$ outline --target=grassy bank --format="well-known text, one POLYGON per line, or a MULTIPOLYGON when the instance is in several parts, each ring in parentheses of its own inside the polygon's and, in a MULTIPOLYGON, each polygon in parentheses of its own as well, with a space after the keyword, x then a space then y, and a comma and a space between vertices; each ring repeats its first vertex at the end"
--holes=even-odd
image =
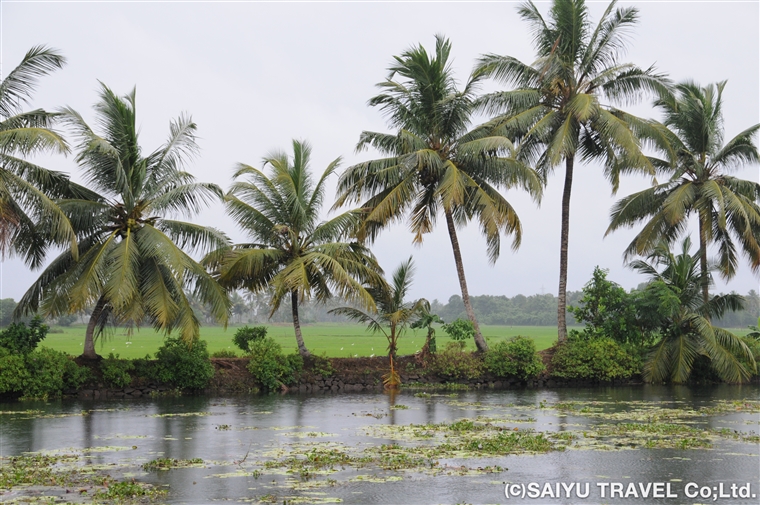
MULTIPOLYGON (((311 352, 318 354, 325 353, 330 357, 345 357, 379 355, 386 353, 387 341, 382 334, 373 335, 366 332, 364 326, 353 324, 337 324, 320 323, 302 326, 304 339, 311 352)), ((129 335, 123 328, 115 328, 111 334, 95 345, 99 354, 106 356, 111 352, 123 358, 140 358, 156 352, 162 341, 162 336, 149 328, 144 328, 129 335)), ((557 339, 557 328, 552 326, 481 326, 484 335, 492 343, 517 335, 523 335, 534 339, 538 351, 550 347, 557 339)), ((85 327, 80 325, 62 328, 63 333, 49 333, 41 345, 50 348, 63 351, 75 356, 81 354, 85 327)), ((201 327, 201 338, 207 341, 210 354, 222 350, 237 350, 232 343, 232 338, 238 326, 230 326, 226 330, 220 327, 201 327)), ((295 339, 292 325, 286 324, 268 325, 268 335, 273 337, 288 352, 295 350, 295 339)), ((422 331, 408 331, 399 341, 399 354, 412 354, 421 348, 424 343, 426 334, 422 331)), ((439 329, 436 336, 439 347, 443 347, 450 340, 439 329)))

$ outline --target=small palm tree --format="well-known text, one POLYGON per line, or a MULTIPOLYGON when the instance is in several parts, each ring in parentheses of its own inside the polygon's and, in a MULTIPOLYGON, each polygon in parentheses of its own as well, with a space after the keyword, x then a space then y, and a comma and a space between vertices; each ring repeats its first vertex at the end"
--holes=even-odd
POLYGON ((80 254, 77 261, 72 247, 65 251, 50 264, 23 296, 16 310, 17 315, 40 312, 51 317, 75 313, 89 306, 93 307, 86 330, 83 357, 96 360, 94 337, 110 322, 138 326, 147 320, 155 329, 169 333, 177 329, 185 341, 190 343, 199 337, 199 324, 186 291, 191 290, 202 303, 209 306, 218 320, 226 324, 229 305, 227 295, 206 270, 183 250, 218 248, 227 243, 226 236, 215 229, 166 218, 172 214, 192 214, 223 193, 216 185, 195 182, 191 174, 180 170, 184 160, 196 152, 195 134, 196 126, 188 116, 171 122, 169 138, 165 144, 147 156, 143 156, 138 140, 134 90, 124 97, 119 97, 103 84, 95 110, 102 135, 91 129, 77 112, 69 108, 64 109, 64 117, 79 139, 77 160, 93 190, 88 198, 62 199, 60 205, 77 234, 80 254))
POLYGON ((743 297, 733 294, 712 296, 705 304, 702 298, 702 286, 710 284, 712 280, 708 270, 708 279, 704 279, 700 267, 701 250, 690 255, 691 241, 688 237, 682 241, 680 254, 673 254, 666 242, 661 242, 648 257, 649 262, 638 260, 631 262, 630 266, 651 278, 646 290, 658 299, 661 313, 661 339, 654 347, 644 367, 644 376, 647 381, 654 382, 671 381, 675 383, 682 383, 688 381, 695 359, 701 355, 706 356, 715 372, 724 380, 730 382, 741 382, 750 378, 757 368, 751 351, 741 339, 732 333, 711 324, 711 318, 719 318, 727 311, 742 310, 743 297))
POLYGON ((356 242, 340 241, 352 234, 361 222, 361 211, 351 210, 323 222, 319 221, 326 181, 338 166, 339 159, 333 160, 315 186, 309 168, 311 149, 306 142, 293 141, 293 160, 284 152, 275 152, 264 158, 264 165, 271 167, 271 177, 248 165, 240 164, 234 175, 236 180, 226 198, 227 211, 254 241, 219 250, 206 257, 206 263, 215 270, 221 283, 229 289, 244 288, 256 293, 272 288, 270 317, 277 311, 286 296, 290 298, 294 328, 299 353, 305 357, 311 356, 303 340, 299 316, 299 304, 312 296, 323 303, 336 292, 341 297, 355 300, 368 309, 374 308, 373 298, 364 286, 382 278, 382 271, 370 251, 356 242))
POLYGON ((489 94, 480 101, 481 108, 497 116, 483 127, 495 133, 518 139, 521 156, 545 177, 564 161, 565 175, 561 210, 560 265, 558 304, 558 337, 561 342, 567 337, 566 306, 570 201, 576 160, 584 161, 599 160, 605 164, 605 174, 616 191, 621 173, 637 170, 653 173, 653 169, 641 151, 636 131, 646 128, 646 123, 604 103, 631 103, 647 92, 668 93, 668 82, 651 68, 643 70, 632 64, 622 64, 618 61, 626 46, 627 31, 637 22, 638 10, 632 7, 615 9, 616 1, 611 2, 596 27, 592 26, 585 0, 553 0, 548 19, 543 17, 534 3, 528 1, 519 7, 519 15, 531 25, 538 59, 530 65, 513 57, 490 54, 481 57, 476 70, 506 84, 516 86, 513 90, 489 94))
POLYGON ((388 341, 388 350, 390 365, 390 372, 383 377, 386 389, 396 389, 401 383, 400 378, 395 369, 394 360, 397 351, 398 339, 404 332, 407 326, 425 313, 429 311, 429 303, 424 298, 409 302, 404 301, 411 286, 414 269, 412 257, 405 261, 393 272, 391 285, 384 281, 368 289, 375 300, 376 310, 367 312, 351 307, 339 307, 328 312, 344 315, 360 323, 366 323, 369 330, 375 333, 380 332, 384 334, 388 341))
MULTIPOLYGON (((647 254, 662 240, 672 242, 687 229, 689 216, 697 215, 699 228, 700 264, 703 279, 707 279, 708 265, 707 248, 712 243, 718 243, 720 276, 728 280, 735 276, 738 263, 736 242, 749 260, 752 269, 756 272, 760 271, 760 184, 730 176, 730 172, 744 166, 757 163, 760 159, 754 139, 760 124, 753 125, 724 144, 723 137, 722 96, 726 81, 716 85, 700 86, 692 82, 685 82, 678 85, 674 96, 658 100, 655 105, 664 112, 664 125, 657 137, 663 140, 655 143, 666 159, 652 158, 653 164, 670 177, 668 181, 623 198, 613 208, 608 233, 620 228, 644 223, 644 227, 627 248, 626 255, 647 254)), ((708 285, 702 287, 703 302, 709 299, 708 285)))
POLYGON ((0 258, 18 253, 31 268, 40 267, 50 242, 71 246, 76 254, 76 243, 74 233, 65 215, 55 203, 55 199, 70 196, 73 188, 65 174, 45 169, 26 160, 27 156, 42 152, 67 153, 69 149, 63 138, 52 127, 58 115, 40 109, 24 112, 20 107, 29 100, 36 86, 37 79, 65 65, 65 58, 56 51, 42 46, 37 46, 28 51, 19 65, 8 74, 0 85, 0 258))
POLYGON ((480 331, 470 299, 456 229, 476 219, 487 242, 489 260, 494 263, 500 254, 500 233, 513 235, 513 249, 520 245, 522 228, 516 211, 498 190, 521 186, 538 201, 542 193, 542 183, 535 171, 517 161, 512 143, 507 137, 483 132, 468 132, 475 105, 475 94, 482 76, 478 74, 471 75, 463 90, 458 91, 449 61, 451 43, 438 34, 434 54, 430 56, 422 46, 412 48, 396 57, 386 80, 377 86, 385 91, 372 98, 368 104, 379 107, 388 116, 391 126, 399 130, 394 134, 363 131, 356 150, 374 147, 387 157, 350 166, 341 176, 336 207, 348 202, 359 202, 367 212, 363 237, 374 240, 381 229, 408 216, 415 243, 422 243, 424 235, 432 231, 440 212, 444 216, 453 252, 465 310, 475 329, 475 342, 479 351, 487 351, 487 344, 480 331))

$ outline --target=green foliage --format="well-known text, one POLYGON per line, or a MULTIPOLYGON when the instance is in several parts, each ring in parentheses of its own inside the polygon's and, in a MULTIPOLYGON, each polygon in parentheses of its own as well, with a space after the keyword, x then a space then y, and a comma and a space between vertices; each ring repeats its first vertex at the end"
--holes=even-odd
POLYGON ((475 334, 473 325, 471 321, 463 319, 457 319, 452 322, 445 324, 442 327, 444 331, 452 340, 459 341, 466 341, 472 338, 475 334))
POLYGON ((500 377, 508 377, 513 376, 525 380, 536 376, 546 368, 536 352, 535 344, 532 339, 521 336, 516 336, 506 341, 500 342, 491 348, 484 356, 485 367, 491 373, 500 377))
POLYGON ((244 352, 249 352, 251 342, 262 340, 267 336, 267 326, 258 326, 250 327, 246 325, 237 330, 233 338, 233 343, 244 352))
POLYGON ((464 342, 449 342, 443 351, 439 352, 431 358, 427 365, 428 370, 432 373, 444 379, 452 380, 463 379, 472 379, 480 376, 484 367, 483 362, 479 356, 473 353, 464 350, 464 342))
POLYGON ((3 299, 0 299, 0 327, 5 327, 10 325, 13 321, 13 313, 17 305, 17 304, 13 298, 7 298, 3 299))
POLYGON ((552 360, 553 372, 554 376, 563 378, 607 381, 628 378, 635 374, 640 372, 641 366, 640 357, 629 352, 617 342, 609 338, 600 338, 589 340, 572 338, 559 346, 552 360))
POLYGON ((22 391, 24 382, 28 377, 24 356, 12 352, 6 348, 0 346, 0 394, 18 392, 22 391))
POLYGON ((31 321, 28 326, 24 323, 12 323, 6 330, 0 331, 0 346, 20 354, 27 354, 35 350, 37 346, 47 335, 49 328, 47 325, 42 324, 42 318, 36 315, 31 321))
POLYGON ((648 292, 627 293, 622 287, 606 278, 607 272, 597 266, 594 270, 592 278, 583 288, 583 295, 579 302, 579 306, 570 306, 567 310, 575 316, 576 321, 587 324, 582 331, 572 330, 576 338, 590 339, 599 338, 611 338, 619 343, 640 346, 651 344, 659 319, 656 315, 658 311, 659 303, 651 304, 652 298, 647 296, 648 292))
POLYGON ((214 375, 214 369, 209 359, 206 342, 197 338, 190 345, 178 337, 167 337, 163 345, 156 354, 157 363, 156 368, 156 379, 182 389, 203 389, 214 375))
POLYGON ((315 374, 324 377, 329 377, 333 375, 334 369, 330 360, 324 352, 321 356, 312 356, 311 361, 311 371, 315 374))
POLYGON ((25 355, 25 364, 28 375, 23 381, 21 392, 24 398, 46 398, 50 396, 59 396, 66 388, 76 388, 92 378, 88 368, 83 370, 67 354, 44 347, 25 355))
POLYGON ((235 351, 225 349, 214 352, 211 355, 212 358, 234 358, 238 357, 238 356, 235 351))
POLYGON ((44 347, 24 355, 15 353, 5 348, 0 347, 0 393, 19 393, 24 398, 30 399, 37 398, 43 399, 53 396, 58 396, 67 388, 77 388, 92 379, 91 371, 85 367, 80 367, 65 353, 49 349, 44 347))
POLYGON ((134 367, 133 374, 134 378, 142 378, 152 380, 158 380, 158 362, 151 358, 150 354, 145 354, 147 355, 143 358, 132 359, 132 363, 134 367))
POLYGON ((411 324, 411 329, 418 329, 423 328, 427 329, 426 342, 427 351, 433 354, 437 352, 437 347, 435 335, 435 330, 432 325, 435 323, 444 324, 444 322, 438 315, 430 313, 429 307, 426 307, 425 312, 421 314, 418 320, 411 324))
POLYGON ((266 390, 271 391, 279 389, 284 385, 292 384, 303 369, 303 358, 298 354, 283 355, 281 346, 274 341, 270 336, 261 340, 251 342, 250 358, 248 369, 252 375, 266 390))
POLYGON ((133 362, 130 360, 124 360, 120 359, 118 354, 109 353, 109 356, 101 362, 101 370, 103 378, 107 385, 114 388, 123 388, 129 386, 132 381, 131 371, 135 369, 133 362))

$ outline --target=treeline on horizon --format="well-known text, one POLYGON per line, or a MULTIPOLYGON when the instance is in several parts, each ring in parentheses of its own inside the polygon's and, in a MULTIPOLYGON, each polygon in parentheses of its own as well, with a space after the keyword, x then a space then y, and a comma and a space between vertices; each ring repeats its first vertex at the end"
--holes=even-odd
MULTIPOLYGON (((557 297, 550 293, 529 295, 518 294, 513 297, 502 295, 476 295, 471 298, 478 320, 487 325, 540 326, 553 326, 557 324, 557 297)), ((288 307, 282 307, 269 318, 268 297, 264 295, 244 297, 239 295, 233 297, 232 317, 230 323, 234 325, 247 324, 292 323, 292 316, 288 307)), ((745 296, 745 308, 740 311, 726 313, 715 322, 724 327, 739 328, 755 325, 760 317, 760 293, 751 289, 745 296)), ((301 320, 305 323, 340 323, 349 322, 347 318, 329 311, 345 304, 341 299, 332 299, 324 303, 308 301, 302 306, 301 320)), ((467 317, 461 296, 454 294, 444 303, 434 298, 430 303, 430 312, 437 315, 446 323, 467 317)), ((11 298, 0 299, 0 327, 7 327, 12 321, 12 314, 17 302, 11 298)), ((86 324, 90 311, 47 321, 51 325, 68 326, 74 324, 86 324)), ((197 317, 207 326, 216 324, 211 311, 196 302, 194 308, 197 317)), ((580 305, 582 291, 567 291, 568 306, 575 307, 580 305)), ((573 325, 581 324, 568 312, 568 321, 573 325)), ((635 289, 643 289, 643 284, 635 289)))

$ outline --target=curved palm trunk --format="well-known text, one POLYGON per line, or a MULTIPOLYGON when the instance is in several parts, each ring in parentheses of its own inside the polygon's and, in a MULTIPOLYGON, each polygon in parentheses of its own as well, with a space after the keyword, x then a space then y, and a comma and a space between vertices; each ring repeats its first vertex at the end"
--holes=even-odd
POLYGON ((106 303, 105 297, 101 296, 94 307, 87 326, 86 331, 85 340, 81 357, 90 360, 97 360, 101 357, 96 353, 94 345, 94 332, 101 315, 105 307, 106 303))
POLYGON ((471 304, 465 277, 462 259, 452 214, 450 210, 446 210, 445 213, 448 231, 451 242, 464 305, 468 317, 473 325, 475 333, 474 338, 478 352, 485 352, 489 350, 486 342, 481 333, 471 304))
POLYGON ((574 155, 571 155, 566 158, 566 173, 562 199, 561 214, 560 260, 560 273, 558 299, 558 342, 564 342, 567 338, 567 313, 566 300, 568 257, 569 219, 573 171, 574 167, 574 155))
POLYGON ((299 354, 305 358, 312 356, 305 345, 301 331, 298 310, 298 297, 296 292, 292 290, 291 295, 292 316, 299 354))

